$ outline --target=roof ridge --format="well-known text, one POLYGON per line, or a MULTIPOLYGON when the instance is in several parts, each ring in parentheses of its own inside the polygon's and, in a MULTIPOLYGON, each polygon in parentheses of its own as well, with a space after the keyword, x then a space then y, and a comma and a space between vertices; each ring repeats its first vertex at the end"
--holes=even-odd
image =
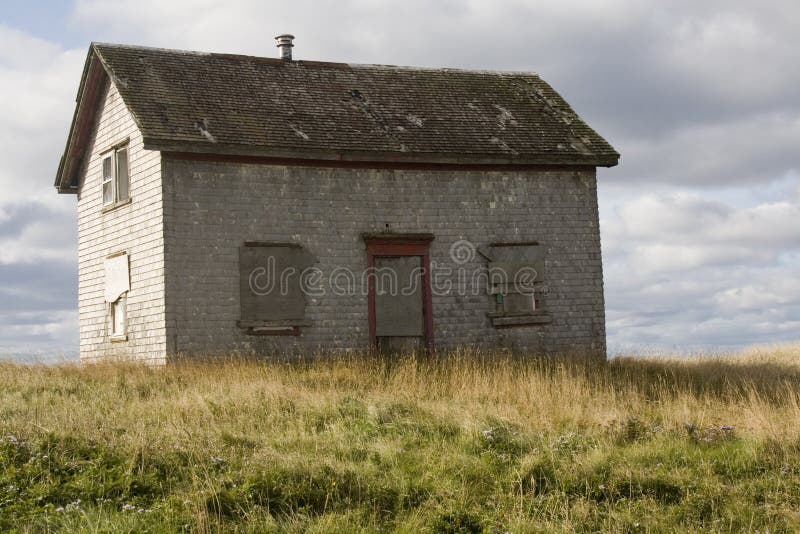
POLYGON ((370 63, 360 63, 325 61, 315 60, 310 59, 306 60, 300 59, 288 61, 275 57, 259 56, 250 54, 234 53, 209 52, 149 46, 99 42, 91 42, 92 47, 103 47, 121 49, 144 50, 156 52, 164 52, 195 56, 239 58, 243 59, 284 61, 288 64, 323 66, 327 65, 340 67, 345 66, 357 69, 384 69, 425 72, 446 72, 509 76, 531 76, 540 77, 536 71, 514 70, 499 70, 456 67, 431 67, 370 63))
POLYGON ((139 45, 133 45, 117 43, 97 42, 93 40, 90 44, 90 48, 103 47, 119 49, 124 49, 143 50, 163 52, 178 53, 187 55, 208 56, 214 55, 209 52, 195 51, 170 48, 139 45))
POLYGON ((540 77, 538 73, 534 71, 495 70, 489 69, 474 69, 459 67, 431 67, 409 66, 381 64, 374 64, 346 63, 350 66, 356 68, 382 68, 399 69, 412 71, 433 72, 448 72, 499 75, 534 76, 538 78, 540 77))

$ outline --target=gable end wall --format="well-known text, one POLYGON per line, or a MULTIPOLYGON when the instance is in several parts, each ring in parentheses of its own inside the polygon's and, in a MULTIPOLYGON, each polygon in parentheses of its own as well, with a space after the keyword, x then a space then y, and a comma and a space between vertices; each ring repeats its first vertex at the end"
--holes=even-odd
POLYGON ((108 82, 102 93, 95 126, 91 139, 78 195, 79 315, 80 327, 80 358, 83 363, 103 359, 130 359, 158 364, 165 362, 166 348, 164 293, 163 212, 160 152, 144 150, 141 134, 113 83, 108 82), (128 341, 112 342, 109 338, 109 310, 104 298, 104 260, 108 255, 123 251, 128 252, 130 265, 130 290, 127 296, 128 341), (105 212, 102 205, 102 156, 103 150, 129 137, 130 187, 131 203, 105 212))

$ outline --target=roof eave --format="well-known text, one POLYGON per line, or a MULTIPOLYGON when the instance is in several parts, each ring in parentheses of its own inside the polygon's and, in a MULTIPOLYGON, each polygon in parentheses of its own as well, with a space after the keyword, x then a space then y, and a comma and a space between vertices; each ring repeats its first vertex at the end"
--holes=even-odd
POLYGON ((554 154, 512 155, 505 157, 489 154, 458 154, 383 152, 373 151, 323 151, 303 149, 278 149, 261 146, 229 145, 214 143, 181 142, 145 137, 143 140, 145 149, 173 153, 270 158, 285 160, 296 160, 300 163, 309 160, 320 161, 387 164, 429 164, 498 166, 563 165, 610 167, 617 165, 619 154, 564 155, 554 154))
POLYGON ((59 194, 78 194, 77 172, 80 168, 80 150, 86 148, 80 144, 88 133, 86 130, 91 121, 90 115, 95 105, 99 87, 104 81, 103 75, 107 75, 106 68, 99 59, 93 42, 89 48, 76 97, 76 105, 69 131, 64 152, 61 157, 55 179, 54 186, 59 194))

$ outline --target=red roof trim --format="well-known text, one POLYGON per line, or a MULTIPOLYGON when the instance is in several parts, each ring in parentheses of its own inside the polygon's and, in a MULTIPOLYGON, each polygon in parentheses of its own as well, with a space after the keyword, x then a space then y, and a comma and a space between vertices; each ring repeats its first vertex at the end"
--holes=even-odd
POLYGON ((332 168, 368 169, 411 170, 425 170, 494 171, 536 170, 541 171, 562 171, 591 170, 596 169, 595 165, 557 164, 536 164, 530 163, 508 164, 443 163, 437 163, 367 160, 337 160, 235 155, 191 152, 162 152, 163 156, 171 159, 227 163, 241 163, 283 166, 298 166, 332 168))

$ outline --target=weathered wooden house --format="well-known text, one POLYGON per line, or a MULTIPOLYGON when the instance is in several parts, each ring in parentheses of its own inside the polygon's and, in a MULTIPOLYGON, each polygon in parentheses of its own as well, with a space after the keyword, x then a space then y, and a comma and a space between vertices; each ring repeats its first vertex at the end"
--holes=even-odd
POLYGON ((280 59, 102 44, 91 44, 77 97, 77 106, 55 183, 59 193, 76 194, 78 211, 80 359, 127 358, 163 364, 173 355, 364 350, 371 347, 445 350, 461 346, 544 352, 579 351, 605 355, 604 303, 595 170, 618 163, 617 152, 582 120, 552 88, 536 74, 397 67, 291 60, 291 36, 280 36, 280 59))

